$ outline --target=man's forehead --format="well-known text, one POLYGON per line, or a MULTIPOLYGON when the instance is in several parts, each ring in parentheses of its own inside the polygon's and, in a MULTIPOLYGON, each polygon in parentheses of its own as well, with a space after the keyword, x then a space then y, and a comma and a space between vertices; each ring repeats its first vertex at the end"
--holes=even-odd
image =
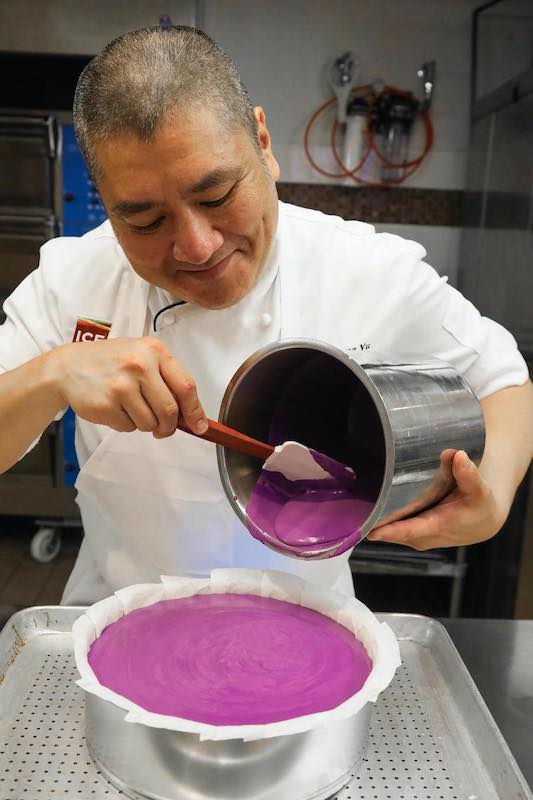
POLYGON ((147 198, 151 193, 149 187, 159 185, 163 182, 174 180, 180 193, 197 194, 239 178, 246 169, 252 148, 249 138, 244 131, 235 131, 235 135, 217 136, 194 135, 182 129, 177 136, 169 123, 149 141, 129 133, 99 142, 95 148, 96 163, 99 167, 98 184, 120 199, 129 199, 123 189, 131 188, 136 196, 130 198, 135 201, 147 198))
POLYGON ((163 152, 172 159, 188 159, 195 154, 208 156, 210 154, 225 161, 246 149, 249 134, 244 126, 229 130, 210 112, 180 115, 168 115, 152 134, 145 136, 133 130, 125 130, 95 141, 94 148, 97 160, 102 160, 110 164, 139 161, 148 162, 153 158, 157 158, 163 152))

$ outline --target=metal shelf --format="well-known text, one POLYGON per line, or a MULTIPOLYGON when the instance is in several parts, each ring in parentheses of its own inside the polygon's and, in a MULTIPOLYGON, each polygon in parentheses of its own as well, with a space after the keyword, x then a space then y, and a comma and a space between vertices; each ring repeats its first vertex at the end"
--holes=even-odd
POLYGON ((420 552, 404 546, 368 542, 358 545, 354 550, 349 561, 351 570, 354 575, 387 575, 394 576, 452 578, 448 616, 453 619, 459 615, 464 580, 467 568, 465 547, 420 552))
POLYGON ((352 573, 357 574, 389 574, 411 576, 463 577, 466 571, 466 565, 452 562, 429 562, 421 560, 417 562, 414 558, 412 562, 396 562, 384 561, 380 562, 358 558, 349 560, 352 573))

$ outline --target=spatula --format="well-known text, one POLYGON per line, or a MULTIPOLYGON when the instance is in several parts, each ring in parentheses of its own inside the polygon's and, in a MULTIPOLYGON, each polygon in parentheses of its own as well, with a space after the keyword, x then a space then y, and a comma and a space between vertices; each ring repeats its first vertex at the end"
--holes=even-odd
POLYGON ((232 428, 208 418, 208 430, 203 434, 196 434, 188 427, 180 415, 178 422, 178 428, 182 431, 200 438, 258 458, 267 462, 263 468, 273 472, 280 472, 290 480, 320 480, 335 475, 347 473, 354 474, 351 469, 322 454, 317 454, 313 457, 312 452, 302 444, 291 441, 286 442, 275 447, 250 437, 232 428))

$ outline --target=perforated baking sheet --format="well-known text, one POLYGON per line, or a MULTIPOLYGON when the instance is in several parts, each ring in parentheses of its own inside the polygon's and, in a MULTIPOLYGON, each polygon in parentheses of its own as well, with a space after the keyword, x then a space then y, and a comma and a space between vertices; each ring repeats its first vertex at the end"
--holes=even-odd
MULTIPOLYGON (((335 795, 335 800, 533 800, 525 781, 445 630, 434 620, 408 615, 379 615, 399 636, 403 663, 390 687, 383 693, 375 707, 367 756, 361 769, 348 785, 335 795)), ((74 683, 77 675, 74 663, 70 626, 83 609, 51 607, 25 610, 13 616, 0 635, 0 800, 39 800, 63 797, 93 800, 127 797, 106 780, 91 761, 84 740, 84 704, 81 690, 74 683)))

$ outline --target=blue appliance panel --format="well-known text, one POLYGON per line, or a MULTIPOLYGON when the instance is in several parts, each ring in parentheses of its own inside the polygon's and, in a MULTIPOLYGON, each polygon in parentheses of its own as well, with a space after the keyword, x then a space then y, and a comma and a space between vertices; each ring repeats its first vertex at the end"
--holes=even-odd
POLYGON ((63 236, 80 236, 104 222, 107 216, 95 186, 89 175, 77 143, 72 125, 62 124, 62 169, 63 179, 62 226, 63 236))

